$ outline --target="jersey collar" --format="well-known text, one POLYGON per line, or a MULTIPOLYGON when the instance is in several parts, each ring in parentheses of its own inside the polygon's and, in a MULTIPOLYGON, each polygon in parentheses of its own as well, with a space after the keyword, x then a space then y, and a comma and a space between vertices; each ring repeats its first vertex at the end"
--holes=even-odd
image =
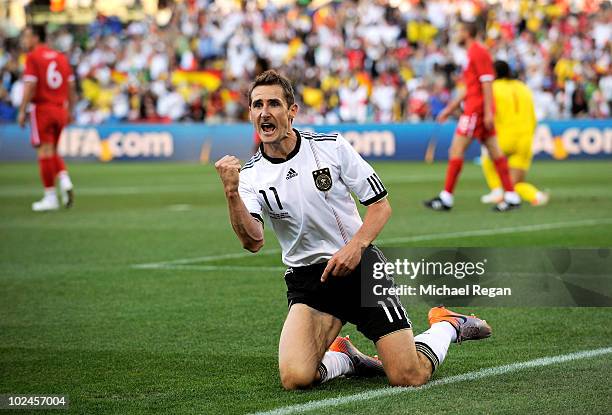
POLYGON ((297 139, 296 144, 294 148, 288 155, 286 159, 270 157, 264 152, 263 143, 260 144, 260 151, 263 157, 271 163, 276 164, 280 164, 290 160, 299 152, 301 143, 301 137, 297 129, 293 128, 293 130, 296 134, 297 139))

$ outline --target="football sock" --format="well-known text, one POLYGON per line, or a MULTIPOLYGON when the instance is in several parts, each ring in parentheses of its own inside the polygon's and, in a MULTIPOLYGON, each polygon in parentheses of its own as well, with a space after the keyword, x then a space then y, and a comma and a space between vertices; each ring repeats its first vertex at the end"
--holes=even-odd
POLYGON ((64 190, 71 190, 73 187, 73 185, 69 175, 67 171, 63 170, 65 171, 60 171, 58 175, 59 180, 61 189, 64 190))
POLYGON ((515 185, 515 189, 521 199, 526 201, 532 203, 537 199, 538 190, 536 187, 529 183, 524 182, 520 182, 515 185))
POLYGON ((49 188, 45 188, 44 193, 45 198, 56 198, 57 196, 56 192, 55 187, 51 187, 49 188))
POLYGON ((452 194, 463 165, 463 158, 456 157, 450 159, 448 163, 444 190, 447 192, 452 194))
POLYGON ((494 161, 495 167, 503 187, 506 192, 514 192, 514 188, 509 172, 508 163, 506 157, 502 156, 495 160, 494 161))
POLYGON ((453 206, 454 200, 454 199, 453 195, 445 190, 444 190, 440 192, 439 197, 445 205, 449 206, 453 206))
POLYGON ((39 170, 42 183, 45 189, 52 188, 54 187, 55 177, 55 165, 54 161, 52 157, 40 157, 38 160, 39 166, 39 170))
POLYGON ((56 152, 53 157, 55 165, 56 174, 57 174, 63 171, 66 171, 66 167, 62 157, 58 154, 56 152))
POLYGON ((432 364, 432 374, 443 361, 445 359, 450 343, 457 340, 457 333, 455 328, 448 322, 438 322, 440 323, 435 323, 426 331, 416 336, 414 340, 417 351, 429 359, 432 364))
POLYGON ((495 167, 492 161, 489 157, 482 157, 482 168, 484 176, 488 186, 491 190, 502 187, 502 185, 498 175, 495 167))
POLYGON ((348 355, 340 352, 328 351, 327 350, 319 367, 320 381, 318 382, 322 383, 343 375, 349 375, 354 373, 354 367, 348 355))
POLYGON ((55 172, 60 182, 60 187, 65 190, 70 190, 74 188, 62 157, 56 153, 53 157, 54 162, 55 172))

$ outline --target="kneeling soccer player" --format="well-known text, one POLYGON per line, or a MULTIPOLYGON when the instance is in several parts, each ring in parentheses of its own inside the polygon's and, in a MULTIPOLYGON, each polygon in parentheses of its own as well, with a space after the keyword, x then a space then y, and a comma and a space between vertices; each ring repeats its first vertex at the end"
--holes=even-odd
POLYGON ((306 388, 339 376, 370 376, 386 374, 392 385, 420 385, 427 382, 436 368, 444 360, 450 343, 488 337, 492 330, 482 319, 453 313, 443 307, 434 307, 429 314, 430 329, 414 338, 410 321, 397 296, 392 299, 395 313, 391 315, 385 307, 363 307, 360 295, 361 254, 382 255, 372 243, 392 214, 386 190, 379 177, 340 134, 317 134, 291 128, 298 110, 290 82, 271 69, 257 77, 249 92, 249 116, 262 142, 258 152, 241 168, 238 158, 231 156, 222 157, 215 165, 223 183, 233 229, 246 250, 257 252, 264 245, 263 216, 269 221, 281 245, 283 262, 289 267, 285 273, 289 311, 282 330, 279 347, 279 366, 281 382, 285 389, 306 388), (375 343, 380 360, 362 354, 345 338, 337 337, 345 321, 355 324, 358 330, 375 343), (367 210, 363 223, 350 192, 355 193, 367 210))

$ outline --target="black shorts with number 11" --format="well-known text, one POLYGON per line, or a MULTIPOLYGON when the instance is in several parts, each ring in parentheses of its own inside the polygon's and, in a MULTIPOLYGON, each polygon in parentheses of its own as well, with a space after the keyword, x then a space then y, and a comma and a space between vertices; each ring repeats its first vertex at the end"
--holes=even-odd
POLYGON ((349 275, 342 277, 330 275, 326 282, 322 283, 320 279, 327 262, 301 267, 289 268, 284 275, 287 288, 288 307, 300 303, 305 304, 315 309, 332 315, 341 320, 343 324, 348 322, 356 325, 358 331, 374 342, 378 341, 381 337, 403 329, 408 329, 413 326, 398 297, 394 296, 385 296, 373 298, 372 291, 373 284, 378 284, 388 288, 394 285, 393 279, 389 277, 378 280, 372 280, 370 270, 365 270, 362 276, 362 264, 371 264, 377 261, 384 261, 384 257, 379 249, 374 246, 369 246, 364 252, 360 265, 349 275))

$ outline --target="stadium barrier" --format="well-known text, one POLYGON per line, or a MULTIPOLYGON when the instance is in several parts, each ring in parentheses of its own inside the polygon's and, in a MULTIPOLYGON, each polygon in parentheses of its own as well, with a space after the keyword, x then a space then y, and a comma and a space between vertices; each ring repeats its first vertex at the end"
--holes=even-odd
MULTIPOLYGON (((113 160, 156 161, 203 161, 215 160, 226 154, 233 154, 244 160, 249 158, 253 143, 253 131, 250 124, 207 125, 203 124, 177 123, 173 124, 105 124, 93 126, 71 126, 64 131, 60 146, 60 153, 69 159, 75 160, 108 162, 113 160)), ((299 126, 304 129, 315 129, 320 132, 341 132, 360 154, 370 160, 446 160, 455 125, 451 122, 442 125, 431 122, 414 124, 345 124, 322 126, 299 126)), ((610 158, 612 154, 612 119, 600 120, 582 120, 546 121, 539 124, 535 134, 533 148, 535 159, 570 159, 610 158)), ((30 148, 29 139, 30 131, 13 124, 0 125, 0 161, 35 160, 35 152, 30 148)), ((467 153, 467 158, 478 157, 479 147, 474 143, 467 153)))

